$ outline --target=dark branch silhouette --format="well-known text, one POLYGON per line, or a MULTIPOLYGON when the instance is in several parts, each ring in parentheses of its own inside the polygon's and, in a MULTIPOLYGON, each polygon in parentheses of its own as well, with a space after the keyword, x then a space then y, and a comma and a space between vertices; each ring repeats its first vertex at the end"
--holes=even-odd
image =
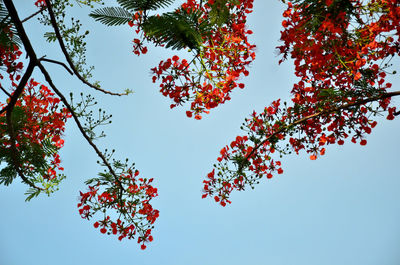
MULTIPOLYGON (((6 107, 1 110, 0 115, 6 110, 7 120, 7 124, 11 142, 12 157, 14 166, 22 180, 35 189, 44 190, 36 186, 25 177, 20 167, 20 161, 15 143, 15 138, 11 116, 12 115, 12 111, 18 99, 22 93, 35 67, 39 67, 49 85, 58 96, 69 111, 83 136, 92 147, 111 173, 122 189, 122 185, 112 167, 101 152, 88 136, 82 126, 76 114, 62 93, 57 89, 45 67, 42 65, 41 61, 46 61, 63 65, 67 69, 66 65, 60 62, 43 58, 38 59, 29 39, 20 20, 12 0, 4 0, 4 3, 17 30, 18 34, 21 39, 27 55, 30 59, 27 69, 20 82, 10 98, 10 100, 6 107)), ((51 4, 47 2, 49 11, 51 8, 51 4)), ((71 63, 72 68, 76 73, 76 70, 71 63)), ((60 46, 62 43, 61 39, 60 46)), ((83 83, 84 81, 80 78, 83 83)))
POLYGON ((79 80, 90 87, 94 89, 102 92, 106 94, 114 95, 119 96, 127 95, 129 93, 117 93, 105 90, 93 84, 92 84, 83 78, 74 65, 65 46, 64 42, 60 33, 60 31, 51 6, 50 0, 45 0, 46 2, 48 12, 50 16, 50 20, 58 41, 61 49, 70 67, 79 80))
POLYGON ((69 73, 72 75, 74 74, 67 66, 67 65, 61 62, 55 60, 49 59, 43 57, 38 60, 40 61, 44 61, 56 64, 58 64, 64 67, 68 72, 69 73))
POLYGON ((43 12, 46 8, 46 6, 42 6, 41 9, 31 15, 27 17, 21 21, 23 23, 27 21, 37 15, 43 12))

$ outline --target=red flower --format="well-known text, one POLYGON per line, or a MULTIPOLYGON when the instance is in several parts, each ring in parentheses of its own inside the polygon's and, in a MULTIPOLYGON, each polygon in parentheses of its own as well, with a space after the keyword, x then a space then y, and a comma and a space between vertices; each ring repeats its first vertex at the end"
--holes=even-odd
POLYGON ((325 0, 326 6, 328 6, 328 7, 332 4, 334 0, 325 0))

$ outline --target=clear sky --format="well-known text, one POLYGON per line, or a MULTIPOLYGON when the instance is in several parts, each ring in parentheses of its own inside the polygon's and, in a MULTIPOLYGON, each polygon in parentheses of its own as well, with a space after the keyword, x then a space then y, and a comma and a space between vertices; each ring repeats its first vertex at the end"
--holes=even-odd
MULTIPOLYGON (((135 241, 123 240, 101 234, 87 221, 80 218, 76 206, 80 190, 85 190, 84 180, 95 176, 99 170, 96 156, 71 122, 67 125, 65 146, 61 153, 67 179, 61 184, 60 190, 50 197, 42 196, 28 203, 24 201, 26 186, 16 181, 9 187, 0 186, 0 265, 79 265, 83 264, 152 265, 394 265, 400 264, 400 222, 399 119, 390 121, 380 118, 365 147, 348 143, 343 146, 329 146, 324 157, 311 162, 306 154, 287 156, 282 159, 284 173, 269 180, 265 179, 255 189, 233 194, 232 204, 224 208, 209 199, 201 199, 202 179, 211 170, 222 147, 227 144, 238 134, 241 123, 253 110, 259 111, 278 97, 288 101, 291 87, 295 81, 291 61, 279 66, 275 48, 279 43, 283 5, 278 1, 256 0, 254 13, 249 16, 250 28, 255 32, 251 40, 257 44, 257 57, 248 77, 243 80, 247 88, 233 92, 232 100, 214 110, 200 121, 186 118, 185 108, 169 109, 170 102, 159 93, 157 86, 152 83, 149 69, 157 65, 160 60, 172 56, 174 52, 159 48, 151 49, 147 56, 138 57, 132 53, 131 43, 135 33, 128 27, 105 27, 88 18, 86 10, 72 9, 71 13, 82 21, 91 33, 88 39, 88 62, 96 67, 94 76, 106 88, 119 89, 132 88, 136 93, 126 98, 109 97, 95 93, 75 80, 60 67, 49 65, 55 83, 61 91, 89 92, 98 98, 103 108, 113 115, 113 124, 105 129, 108 137, 98 142, 100 148, 116 148, 118 158, 130 157, 144 176, 156 178, 154 184, 159 190, 159 197, 154 200, 154 207, 161 211, 153 232, 155 240, 143 252, 135 241)), ((58 46, 48 46, 41 37, 42 31, 36 20, 26 23, 29 35, 39 56, 45 55, 53 59, 62 59, 58 46)), ((34 9, 32 0, 17 0, 21 18, 31 14, 34 9)), ((393 81, 393 89, 398 90, 400 83, 398 76, 393 81)), ((42 81, 40 73, 36 70, 35 76, 42 81)), ((398 71, 400 63, 398 59, 394 64, 398 71)), ((400 99, 394 100, 400 106, 400 99)))

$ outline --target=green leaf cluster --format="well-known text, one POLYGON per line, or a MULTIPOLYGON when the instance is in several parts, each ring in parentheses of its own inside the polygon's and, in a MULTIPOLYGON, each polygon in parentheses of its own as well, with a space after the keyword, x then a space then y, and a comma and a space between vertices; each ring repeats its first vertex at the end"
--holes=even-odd
POLYGON ((175 0, 117 0, 118 4, 119 4, 124 8, 128 10, 134 11, 138 11, 143 10, 143 11, 150 10, 156 10, 161 8, 165 8, 171 5, 174 1, 175 0))
POLYGON ((180 49, 187 47, 194 49, 198 49, 199 45, 202 41, 202 36, 201 34, 205 27, 204 23, 199 25, 198 21, 202 14, 200 11, 187 12, 183 10, 177 10, 174 12, 168 12, 161 15, 155 15, 147 17, 147 11, 154 10, 167 7, 175 1, 173 0, 118 0, 119 7, 106 7, 94 10, 90 15, 94 19, 108 26, 113 26, 125 24, 132 20, 135 12, 142 11, 145 13, 145 20, 142 26, 147 37, 159 44, 164 44, 167 48, 180 49))
POLYGON ((156 10, 160 8, 164 8, 167 7, 175 1, 173 0, 117 0, 117 3, 121 6, 115 7, 106 7, 97 9, 91 12, 89 16, 102 23, 108 26, 115 26, 125 24, 132 20, 135 12, 138 11, 156 10))
POLYGON ((124 8, 120 7, 106 7, 98 9, 97 9, 93 11, 90 15, 91 17, 100 22, 108 26, 116 26, 120 25, 125 24, 132 20, 133 14, 124 8))
POLYGON ((180 9, 174 12, 169 12, 159 16, 150 16, 143 25, 143 29, 147 36, 154 39, 158 43, 163 43, 168 48, 177 49, 179 50, 186 47, 198 50, 202 41, 202 36, 208 33, 209 28, 209 24, 205 21, 199 24, 198 22, 202 14, 202 11, 194 11, 188 12, 180 9))
POLYGON ((185 48, 199 50, 204 37, 208 35, 213 27, 220 27, 224 24, 229 23, 231 12, 227 4, 235 5, 239 4, 238 0, 217 0, 212 4, 210 12, 205 17, 203 11, 199 10, 187 10, 177 9, 172 12, 167 12, 160 15, 155 15, 149 16, 148 11, 167 7, 175 1, 172 0, 116 0, 120 7, 105 7, 93 11, 90 16, 96 20, 108 26, 113 26, 125 24, 132 20, 136 11, 143 11, 144 20, 141 26, 146 36, 157 44, 161 44, 168 48, 179 50, 185 48))

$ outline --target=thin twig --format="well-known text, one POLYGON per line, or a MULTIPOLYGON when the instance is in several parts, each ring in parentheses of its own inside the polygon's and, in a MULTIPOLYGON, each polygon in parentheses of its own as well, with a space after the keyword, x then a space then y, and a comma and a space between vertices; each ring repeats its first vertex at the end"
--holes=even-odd
POLYGON ((61 49, 70 67, 79 80, 90 87, 94 89, 102 92, 106 94, 114 95, 119 96, 127 95, 129 93, 117 93, 108 91, 101 88, 93 84, 92 84, 82 77, 80 73, 77 70, 72 61, 66 48, 56 21, 54 13, 52 9, 50 0, 45 0, 47 7, 48 12, 50 16, 50 20, 58 41, 61 49))
MULTIPOLYGON (((11 96, 10 92, 9 94, 8 91, 5 90, 1 85, 0 83, 0 88, 8 97, 12 97, 11 96)), ((0 114, 1 114, 1 113, 0 112, 0 114)))
POLYGON ((74 74, 67 66, 67 65, 59 61, 54 60, 50 59, 48 59, 43 57, 38 60, 40 61, 44 61, 56 64, 58 64, 62 66, 67 70, 69 74, 73 75, 74 74))
POLYGON ((78 118, 73 109, 64 96, 57 88, 54 84, 49 74, 43 65, 39 62, 38 65, 47 82, 55 93, 56 93, 63 103, 67 108, 71 114, 73 118, 81 133, 86 140, 89 144, 94 149, 96 153, 101 159, 120 186, 122 190, 123 189, 122 184, 119 179, 112 167, 104 156, 103 154, 93 142, 90 138, 85 131, 78 118))
POLYGON ((23 23, 27 21, 40 13, 42 13, 46 8, 46 6, 42 6, 41 9, 31 15, 27 17, 21 21, 23 23))

